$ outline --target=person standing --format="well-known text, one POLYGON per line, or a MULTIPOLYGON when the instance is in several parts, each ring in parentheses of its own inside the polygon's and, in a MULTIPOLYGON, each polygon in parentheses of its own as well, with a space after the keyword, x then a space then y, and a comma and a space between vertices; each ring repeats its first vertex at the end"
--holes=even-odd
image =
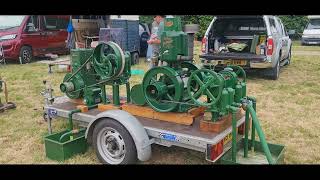
POLYGON ((150 39, 148 42, 149 45, 152 45, 152 55, 150 63, 150 68, 157 66, 158 66, 158 61, 160 50, 160 45, 161 33, 162 33, 164 28, 163 21, 165 16, 161 15, 157 15, 155 16, 154 17, 154 22, 152 27, 152 31, 150 39))
MULTIPOLYGON (((146 58, 148 62, 151 62, 152 54, 152 44, 148 43, 147 55, 146 58)), ((149 40, 151 39, 151 35, 154 34, 155 29, 157 25, 157 22, 155 21, 155 17, 154 20, 151 26, 151 33, 148 35, 150 36, 149 40)))

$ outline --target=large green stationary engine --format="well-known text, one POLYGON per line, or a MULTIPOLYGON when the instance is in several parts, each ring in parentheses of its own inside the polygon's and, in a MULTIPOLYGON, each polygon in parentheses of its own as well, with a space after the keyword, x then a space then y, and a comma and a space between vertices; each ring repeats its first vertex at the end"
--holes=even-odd
MULTIPOLYGON (((112 42, 99 44, 95 49, 75 49, 71 50, 71 64, 72 72, 67 74, 60 86, 60 90, 66 94, 70 99, 83 99, 84 104, 91 105, 102 103, 107 104, 109 101, 106 95, 105 85, 111 85, 113 89, 113 102, 116 106, 120 104, 119 91, 119 85, 126 84, 128 90, 130 89, 129 85, 130 71, 130 53, 125 51, 125 54, 116 43, 112 42)), ((128 96, 129 100, 130 96, 128 96)))
POLYGON ((159 60, 167 62, 167 66, 158 66, 151 69, 146 73, 141 84, 136 85, 132 88, 131 93, 133 103, 141 105, 147 104, 155 110, 161 112, 186 112, 191 108, 197 106, 206 106, 208 111, 212 114, 211 119, 215 121, 220 117, 228 114, 231 106, 239 107, 241 99, 246 96, 245 72, 240 66, 230 66, 218 73, 210 69, 205 68, 199 68, 193 64, 193 38, 192 34, 196 33, 196 28, 189 26, 187 33, 182 31, 181 21, 179 17, 175 18, 166 18, 164 22, 164 30, 161 36, 160 55, 159 60), (145 101, 141 100, 143 97, 145 101))

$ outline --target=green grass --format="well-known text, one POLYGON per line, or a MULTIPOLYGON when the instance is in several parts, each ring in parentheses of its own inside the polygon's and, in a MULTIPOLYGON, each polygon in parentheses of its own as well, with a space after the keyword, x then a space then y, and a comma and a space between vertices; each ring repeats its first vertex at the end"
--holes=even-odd
POLYGON ((292 50, 295 51, 314 51, 319 52, 320 50, 320 46, 318 45, 307 45, 301 46, 301 41, 293 41, 292 44, 292 50))
MULTIPOLYGON (((320 145, 319 141, 320 133, 319 129, 320 113, 320 56, 297 55, 293 55, 291 65, 287 67, 282 68, 279 80, 275 81, 264 79, 253 74, 248 78, 248 94, 257 98, 257 113, 266 136, 267 140, 272 143, 282 144, 286 146, 285 159, 285 163, 291 164, 320 163, 320 145)), ((43 88, 42 80, 50 80, 54 89, 54 94, 58 96, 62 95, 59 90, 59 85, 66 73, 59 73, 55 67, 55 73, 50 76, 47 72, 47 65, 39 63, 25 64, 27 65, 9 64, 0 68, 0 76, 8 82, 9 100, 17 104, 17 109, 8 111, 0 114, 0 164, 15 163, 39 164, 46 163, 57 163, 46 158, 43 139, 43 136, 47 134, 47 126, 42 119, 42 107, 44 102, 40 92, 43 88)), ((156 145, 153 145, 153 154, 151 160, 140 164, 207 164, 204 154, 190 150, 186 150, 182 148, 174 147, 169 148, 156 145)), ((86 153, 67 160, 64 164, 94 164, 99 163, 91 146, 86 153)), ((53 121, 53 128, 55 132, 60 131, 66 128, 66 121, 60 119, 53 121)), ((139 75, 133 75, 130 80, 132 86, 141 82, 143 76, 139 75)), ((142 69, 146 72, 148 68, 146 63, 142 62, 141 64, 133 66, 132 69, 142 69)), ((293 51, 307 51, 305 47, 294 45, 293 51)), ((198 63, 197 56, 200 50, 200 43, 195 48, 195 58, 198 63)), ((308 46, 308 51, 318 51, 320 47, 308 46)), ((124 96, 124 87, 121 93, 124 96)), ((4 100, 2 93, 1 95, 2 100, 4 100)))

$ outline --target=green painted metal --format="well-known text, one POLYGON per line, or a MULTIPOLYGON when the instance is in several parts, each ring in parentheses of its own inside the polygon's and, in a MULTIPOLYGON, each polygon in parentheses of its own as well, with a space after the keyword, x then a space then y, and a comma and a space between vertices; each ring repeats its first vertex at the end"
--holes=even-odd
POLYGON ((187 91, 191 99, 197 104, 204 106, 211 106, 219 101, 223 87, 223 78, 213 71, 206 69, 200 69, 191 73, 191 75, 188 80, 187 87, 187 91), (210 98, 210 102, 202 102, 197 99, 202 95, 204 95, 210 98), (192 85, 196 85, 200 87, 199 89, 195 94, 192 89, 192 85), (202 76, 202 80, 201 81, 200 76, 202 76))
POLYGON ((246 83, 244 82, 239 83, 241 84, 242 88, 241 87, 242 91, 242 97, 246 97, 247 96, 246 89, 246 83))
POLYGON ((241 66, 232 65, 228 65, 227 67, 232 69, 233 71, 236 75, 239 81, 240 78, 241 80, 241 82, 246 82, 246 74, 244 70, 241 66))
POLYGON ((239 109, 231 106, 229 106, 230 109, 232 113, 232 161, 236 162, 237 146, 237 123, 236 114, 238 110, 239 109))
MULTIPOLYGON (((255 140, 255 136, 256 128, 254 123, 252 123, 252 127, 251 138, 252 144, 251 149, 255 150, 254 149, 255 145, 254 146, 255 140)), ((247 98, 252 101, 252 105, 255 112, 256 112, 256 99, 251 97, 247 98)))
POLYGON ((119 49, 115 43, 111 43, 105 44, 107 43, 100 43, 94 50, 93 60, 93 64, 94 68, 99 76, 103 79, 108 79, 119 75, 124 67, 125 63, 123 52, 119 49))
POLYGON ((145 105, 146 103, 145 97, 143 92, 143 88, 142 84, 136 84, 138 85, 134 85, 131 89, 131 99, 134 104, 141 105, 145 105))
MULTIPOLYGON (((268 164, 268 160, 260 160, 264 158, 256 158, 252 153, 251 157, 249 156, 245 158, 241 158, 239 155, 236 162, 232 161, 232 152, 233 151, 229 150, 220 158, 219 163, 222 164, 229 164, 233 165, 238 164, 268 164)), ((267 144, 274 160, 274 164, 283 164, 284 160, 285 146, 279 144, 275 144, 269 143, 267 144)), ((253 153, 256 155, 261 154, 261 156, 264 156, 261 142, 257 141, 255 141, 255 147, 256 151, 253 153)), ((241 139, 241 140, 237 142, 237 145, 238 153, 240 153, 240 150, 244 148, 244 138, 241 139)), ((253 145, 251 143, 253 142, 249 141, 248 144, 249 146, 253 145)))
POLYGON ((101 90, 101 94, 102 102, 103 104, 107 104, 106 89, 104 84, 103 84, 100 86, 101 90))
MULTIPOLYGON (((177 57, 184 56, 188 56, 188 39, 187 34, 182 31, 181 21, 180 17, 177 17, 173 18, 166 18, 164 21, 164 30, 161 35, 161 38, 160 59, 167 62, 176 62, 179 58, 177 57)), ((191 60, 193 59, 188 59, 191 60)))
POLYGON ((92 56, 93 50, 91 49, 72 49, 71 52, 71 66, 72 72, 67 74, 64 78, 63 83, 60 84, 60 90, 66 94, 69 98, 74 99, 87 97, 88 103, 90 103, 86 105, 91 105, 91 100, 92 92, 87 95, 86 94, 86 93, 91 91, 84 92, 86 91, 84 90, 86 86, 92 86, 91 90, 95 89, 93 90, 99 91, 94 93, 95 94, 99 94, 100 90, 98 86, 94 86, 97 82, 94 69, 90 66, 90 62, 92 61, 92 56))
POLYGON ((239 84, 238 83, 235 87, 235 96, 234 100, 236 103, 240 103, 240 102, 242 98, 242 92, 243 94, 242 90, 242 86, 239 84))
POLYGON ((79 109, 74 109, 76 110, 71 110, 68 115, 68 129, 69 131, 73 130, 73 126, 72 115, 75 113, 81 112, 81 110, 79 109))
POLYGON ((248 157, 248 141, 249 125, 250 120, 249 117, 249 112, 247 109, 245 112, 245 130, 244 145, 244 157, 248 157))
MULTIPOLYGON (((91 106, 100 103, 107 104, 111 102, 106 97, 105 85, 111 85, 115 84, 119 85, 126 84, 126 90, 130 89, 129 80, 131 73, 131 57, 130 52, 123 52, 117 44, 113 42, 108 42, 106 43, 101 43, 94 49, 73 49, 71 52, 71 64, 72 72, 67 74, 60 86, 60 90, 66 94, 70 99, 83 99, 85 104, 91 106)), ((114 99, 119 99, 119 91, 115 90, 113 92, 118 94, 113 94, 114 99)), ((119 101, 115 100, 113 101, 119 105, 119 101)), ((130 91, 126 94, 130 96, 130 91)))
POLYGON ((227 67, 225 68, 221 71, 218 73, 221 74, 223 76, 224 80, 224 87, 229 87, 234 89, 237 83, 238 79, 236 74, 231 67, 227 67))
POLYGON ((78 134, 70 134, 68 135, 60 141, 60 137, 64 134, 65 134, 71 131, 68 130, 52 134, 49 135, 44 137, 45 146, 46 156, 50 159, 58 161, 63 161, 77 154, 81 153, 85 153, 88 147, 88 145, 85 138, 85 129, 81 129, 78 134), (70 135, 72 135, 74 139, 70 140, 70 139, 70 135))
POLYGON ((102 98, 105 98, 101 96, 101 91, 102 93, 101 89, 102 91, 101 87, 95 86, 93 87, 85 87, 84 90, 84 103, 89 106, 97 104, 101 102, 102 102, 102 98))
POLYGON ((117 106, 120 106, 120 102, 119 89, 119 85, 117 84, 113 84, 112 88, 113 92, 112 97, 113 95, 113 104, 117 106))
POLYGON ((130 88, 130 84, 128 81, 126 84, 127 100, 127 103, 130 103, 131 101, 131 95, 130 88))
POLYGON ((183 88, 184 90, 183 82, 177 71, 171 68, 166 66, 160 67, 155 67, 149 70, 145 75, 142 82, 144 96, 148 105, 157 111, 162 112, 167 112, 172 111, 176 109, 178 105, 177 103, 173 103, 167 102, 168 101, 180 102, 183 96, 183 88), (167 88, 162 88, 164 84, 167 88), (155 92, 159 90, 162 92, 155 92), (165 102, 161 100, 167 100, 165 102))
MULTIPOLYGON (((270 150, 266 141, 265 136, 261 128, 258 118, 257 119, 256 113, 254 109, 251 105, 252 104, 248 104, 247 107, 248 110, 252 118, 252 121, 255 126, 256 129, 261 143, 261 145, 269 163, 270 164, 274 164, 274 160, 272 158, 270 150)), ((255 141, 252 141, 252 145, 254 148, 254 145, 255 141)))

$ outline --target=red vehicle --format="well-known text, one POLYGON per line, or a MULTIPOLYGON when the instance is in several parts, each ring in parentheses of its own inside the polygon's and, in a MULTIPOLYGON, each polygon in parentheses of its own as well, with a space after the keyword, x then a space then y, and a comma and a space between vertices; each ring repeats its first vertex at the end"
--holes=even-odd
POLYGON ((45 15, 29 15, 25 16, 0 16, 0 46, 2 46, 3 50, 4 57, 7 59, 12 59, 19 60, 23 63, 29 63, 34 56, 43 56, 49 53, 61 54, 65 54, 69 51, 66 47, 66 41, 68 34, 66 29, 69 21, 69 16, 45 15))

